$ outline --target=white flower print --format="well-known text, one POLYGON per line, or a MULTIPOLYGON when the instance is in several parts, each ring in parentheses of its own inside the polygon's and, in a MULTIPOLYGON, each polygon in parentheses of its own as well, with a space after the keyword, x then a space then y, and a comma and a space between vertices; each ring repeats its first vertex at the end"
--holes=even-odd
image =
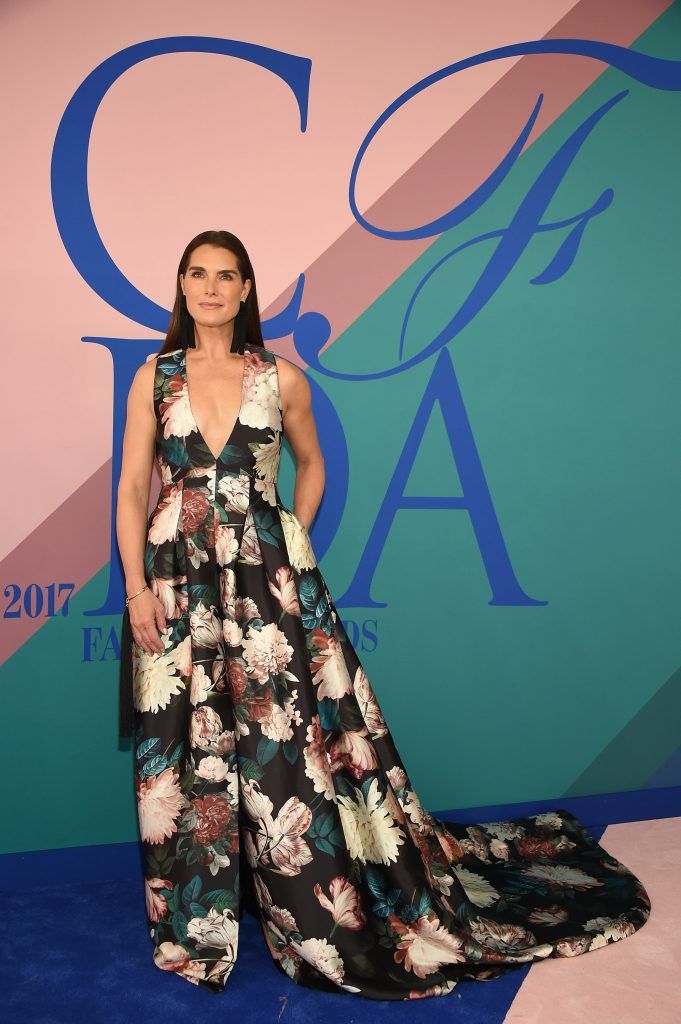
POLYGON ((133 682, 133 693, 134 705, 139 712, 149 711, 157 713, 168 706, 173 696, 181 692, 185 686, 185 682, 177 672, 176 653, 170 637, 171 627, 167 627, 160 633, 164 648, 164 654, 155 652, 149 653, 139 646, 135 662, 133 682))
POLYGON ((387 726, 373 690, 363 667, 358 665, 353 682, 353 688, 367 727, 374 739, 384 736, 387 731, 387 726))
POLYGON ((195 944, 198 949, 216 947, 229 949, 236 953, 238 937, 238 923, 231 909, 226 909, 220 913, 212 907, 205 917, 195 917, 188 922, 187 929, 188 936, 195 944))
POLYGON ((237 534, 233 527, 225 524, 221 524, 216 528, 215 535, 215 547, 217 563, 222 567, 227 566, 238 558, 239 548, 237 534))
POLYGON ((338 795, 337 799, 343 828, 351 857, 359 858, 363 863, 368 861, 387 864, 397 860, 399 847, 405 841, 405 833, 395 822, 390 812, 388 803, 381 793, 377 778, 372 778, 366 798, 360 789, 354 787, 356 800, 344 795, 338 795))
POLYGON ((190 700, 194 706, 205 702, 212 687, 212 680, 206 673, 203 664, 198 664, 193 667, 190 695, 190 700))
POLYGON ((176 377, 172 383, 173 391, 164 404, 161 413, 164 429, 164 435, 166 439, 173 437, 185 438, 195 430, 195 425, 189 404, 187 384, 176 377))
POLYGON ((312 568, 317 564, 307 528, 299 520, 292 511, 280 506, 279 511, 286 546, 291 566, 298 572, 312 568))
POLYGON ((172 836, 177 830, 177 818, 185 805, 185 799, 181 791, 177 775, 172 769, 166 768, 157 775, 140 782, 137 791, 137 803, 141 836, 143 840, 151 844, 157 844, 172 836))
POLYGON ((291 941, 291 945, 301 957, 313 966, 333 982, 339 984, 343 978, 345 970, 343 962, 336 947, 325 939, 309 938, 301 942, 291 941))
POLYGON ((161 496, 152 516, 147 538, 152 544, 159 545, 165 542, 174 540, 177 534, 182 505, 182 499, 183 489, 181 484, 171 484, 168 488, 164 488, 161 496))
POLYGON ((224 474, 220 479, 217 489, 217 493, 224 497, 227 507, 237 513, 245 513, 248 509, 250 493, 249 477, 242 475, 224 474))
MULTIPOLYGON (((269 486, 273 491, 274 485, 277 481, 281 448, 280 436, 276 434, 267 442, 259 444, 254 450, 254 455, 257 478, 256 483, 263 483, 269 486)), ((270 501, 271 505, 276 502, 270 501)))
POLYGON ((268 623, 258 630, 250 626, 243 640, 243 650, 249 676, 261 682, 265 682, 273 675, 277 675, 285 670, 289 663, 293 654, 293 649, 289 643, 286 636, 275 623, 268 623))
POLYGON ((548 864, 536 863, 524 869, 522 873, 545 882, 549 885, 561 887, 570 887, 580 890, 602 886, 604 883, 600 880, 573 866, 562 864, 548 864))
POLYGON ((266 717, 260 718, 259 722, 263 735, 275 741, 287 741, 293 738, 292 724, 302 724, 302 717, 300 713, 295 707, 295 701, 297 697, 297 690, 293 690, 289 698, 284 701, 282 705, 272 702, 269 713, 266 717))
POLYGON ((479 907, 489 907, 499 900, 500 894, 489 881, 479 874, 457 864, 453 864, 453 868, 457 877, 463 888, 469 901, 479 907))
POLYGON ((338 699, 351 692, 353 686, 340 642, 336 634, 329 636, 318 631, 319 638, 318 642, 319 650, 311 661, 312 681, 318 687, 317 700, 327 697, 331 699, 338 699))
POLYGON ((221 618, 217 613, 217 609, 212 605, 209 609, 201 602, 196 609, 190 613, 190 630, 195 643, 200 647, 215 648, 223 642, 222 622, 221 618))
POLYGON ((395 956, 395 960, 404 964, 405 969, 412 972, 422 979, 437 971, 444 965, 465 961, 461 938, 444 928, 435 914, 431 913, 420 917, 412 924, 406 924, 395 917, 390 918, 391 925, 400 935, 395 956))

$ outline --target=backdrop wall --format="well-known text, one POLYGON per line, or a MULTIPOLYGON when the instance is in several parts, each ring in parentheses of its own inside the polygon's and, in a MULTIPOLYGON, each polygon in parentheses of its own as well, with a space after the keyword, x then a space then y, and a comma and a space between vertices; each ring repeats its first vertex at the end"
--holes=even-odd
MULTIPOLYGON (((73 0, 60 5, 6 4, 1 10, 6 157, 3 168, 5 325, 2 706, 8 775, 3 853, 125 841, 137 837, 130 743, 117 738, 117 694, 123 583, 113 530, 126 392, 136 367, 162 346, 180 253, 194 233, 224 227, 242 237, 254 260, 267 346, 307 370, 327 469, 327 489, 311 535, 317 558, 423 802, 436 809, 673 785, 681 782, 679 592, 680 575, 679 331, 681 4, 656 2, 436 3, 417 22, 408 3, 345 4, 342 10, 261 2, 236 11, 213 1, 190 13, 179 3, 119 4, 100 11, 73 0)), ((290 504, 294 462, 285 451, 280 491, 290 504)))

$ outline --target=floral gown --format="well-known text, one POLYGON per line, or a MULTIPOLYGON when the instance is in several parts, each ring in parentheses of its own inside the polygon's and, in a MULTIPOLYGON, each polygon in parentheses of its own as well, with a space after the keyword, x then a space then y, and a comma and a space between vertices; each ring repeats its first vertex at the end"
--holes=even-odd
POLYGON ((531 961, 582 954, 631 935, 647 921, 651 901, 637 876, 600 846, 569 811, 561 809, 510 820, 464 825, 436 819, 422 806, 401 760, 372 687, 343 626, 314 555, 308 530, 281 501, 276 483, 283 426, 275 354, 257 344, 244 345, 241 406, 232 432, 216 460, 203 439, 191 409, 183 348, 157 356, 153 397, 157 419, 156 457, 163 486, 148 523, 144 574, 165 611, 164 653, 148 655, 132 641, 127 610, 122 641, 121 735, 134 735, 134 775, 145 872, 146 911, 156 966, 217 993, 223 991, 236 964, 241 912, 249 896, 275 965, 298 985, 378 999, 399 1000, 447 995, 461 979, 489 980, 531 961))

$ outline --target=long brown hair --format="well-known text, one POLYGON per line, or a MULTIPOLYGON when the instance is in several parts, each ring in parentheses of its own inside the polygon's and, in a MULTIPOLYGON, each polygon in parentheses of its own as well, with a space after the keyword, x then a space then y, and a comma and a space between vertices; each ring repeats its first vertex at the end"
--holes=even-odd
POLYGON ((159 351, 159 355, 180 348, 186 347, 187 341, 183 334, 183 317, 193 331, 194 322, 186 307, 186 301, 180 282, 180 274, 185 275, 193 251, 202 244, 206 244, 226 249, 234 255, 243 281, 250 278, 251 284, 249 292, 238 315, 244 322, 244 340, 251 345, 264 347, 254 271, 245 247, 237 236, 227 230, 207 230, 195 236, 189 243, 183 253, 178 267, 176 279, 176 295, 168 330, 165 340, 159 351))

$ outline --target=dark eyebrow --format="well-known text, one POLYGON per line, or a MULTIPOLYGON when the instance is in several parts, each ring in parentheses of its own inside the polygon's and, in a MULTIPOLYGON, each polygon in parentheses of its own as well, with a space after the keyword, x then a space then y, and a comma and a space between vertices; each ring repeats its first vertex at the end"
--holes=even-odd
MULTIPOLYGON (((187 273, 193 270, 204 270, 206 269, 198 265, 195 265, 188 267, 187 273)), ((235 268, 223 268, 218 272, 223 272, 238 273, 238 270, 235 268)))

